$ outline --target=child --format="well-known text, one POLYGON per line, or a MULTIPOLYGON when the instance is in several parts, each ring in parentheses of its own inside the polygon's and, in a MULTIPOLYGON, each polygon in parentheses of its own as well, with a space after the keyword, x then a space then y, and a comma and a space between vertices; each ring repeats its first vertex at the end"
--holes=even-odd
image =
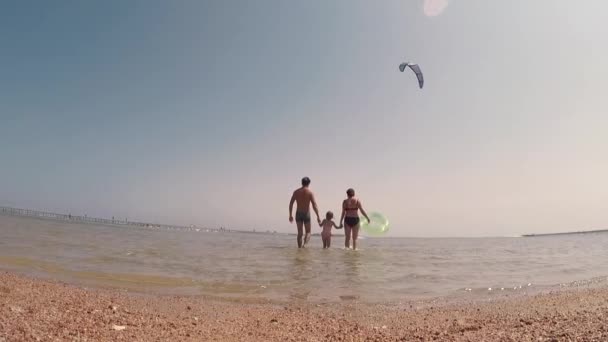
POLYGON ((332 219, 333 219, 333 214, 330 210, 326 213, 326 217, 320 224, 320 228, 321 226, 323 230, 321 234, 321 235, 323 243, 323 248, 330 248, 331 238, 331 230, 333 226, 337 229, 342 229, 342 224, 338 227, 332 219))

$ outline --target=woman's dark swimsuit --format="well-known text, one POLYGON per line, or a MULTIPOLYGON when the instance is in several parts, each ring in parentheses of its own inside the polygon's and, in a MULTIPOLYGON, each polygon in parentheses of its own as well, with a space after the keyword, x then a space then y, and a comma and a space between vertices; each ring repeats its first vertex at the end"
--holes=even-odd
MULTIPOLYGON (((358 216, 348 217, 350 216, 345 216, 344 219, 344 223, 345 225, 350 227, 354 227, 358 225, 360 221, 360 219, 358 216)), ((358 211, 359 208, 358 207, 356 208, 344 208, 345 211, 358 211)))
POLYGON ((358 217, 345 217, 344 219, 344 223, 345 225, 350 227, 354 227, 358 225, 360 221, 360 218, 358 217))

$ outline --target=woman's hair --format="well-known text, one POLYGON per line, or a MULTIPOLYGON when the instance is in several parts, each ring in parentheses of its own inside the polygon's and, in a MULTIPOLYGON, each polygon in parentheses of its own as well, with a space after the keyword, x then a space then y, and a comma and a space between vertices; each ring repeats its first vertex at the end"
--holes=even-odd
POLYGON ((349 188, 346 192, 348 197, 350 198, 355 196, 355 190, 351 188, 349 188))
POLYGON ((333 219, 334 215, 333 212, 329 211, 326 214, 326 219, 329 220, 333 219))

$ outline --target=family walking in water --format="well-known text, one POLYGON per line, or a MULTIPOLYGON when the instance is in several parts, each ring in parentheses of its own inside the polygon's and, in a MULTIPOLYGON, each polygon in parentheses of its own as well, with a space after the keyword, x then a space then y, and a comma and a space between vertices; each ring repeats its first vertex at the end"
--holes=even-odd
POLYGON ((329 248, 331 244, 331 234, 332 228, 341 229, 344 227, 345 235, 345 248, 351 248, 351 240, 352 242, 352 248, 356 250, 360 224, 359 212, 370 222, 368 215, 363 208, 360 200, 355 197, 355 191, 351 188, 346 191, 347 197, 342 204, 342 212, 339 226, 333 220, 333 213, 328 211, 324 220, 321 221, 316 201, 313 192, 309 189, 310 181, 309 177, 304 177, 301 182, 302 187, 294 191, 289 204, 289 221, 294 222, 293 211, 293 204, 296 203, 296 210, 295 219, 298 231, 297 238, 298 248, 304 248, 309 243, 311 232, 311 222, 310 207, 311 205, 316 216, 317 222, 322 229, 321 235, 323 243, 323 248, 329 248))

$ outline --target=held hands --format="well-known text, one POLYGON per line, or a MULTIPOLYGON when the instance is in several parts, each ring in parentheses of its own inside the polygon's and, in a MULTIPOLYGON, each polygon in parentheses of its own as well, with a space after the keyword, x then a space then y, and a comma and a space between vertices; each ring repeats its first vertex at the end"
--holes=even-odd
POLYGON ((371 222, 369 218, 370 217, 365 218, 367 219, 368 224, 372 223, 371 222))
POLYGON ((293 223, 293 216, 290 215, 289 218, 289 222, 292 223, 293 223))

